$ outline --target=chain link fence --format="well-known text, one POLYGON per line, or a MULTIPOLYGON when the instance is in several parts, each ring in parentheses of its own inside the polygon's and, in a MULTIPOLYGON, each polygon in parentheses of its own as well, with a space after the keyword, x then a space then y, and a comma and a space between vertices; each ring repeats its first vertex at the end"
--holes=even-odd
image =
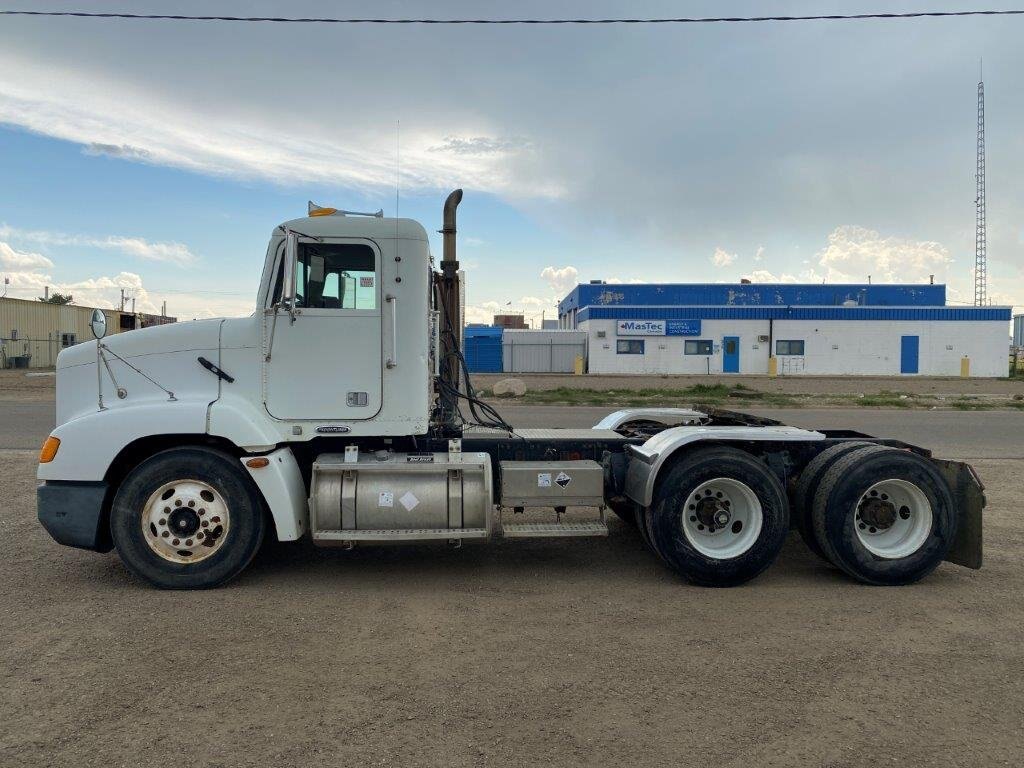
POLYGON ((61 334, 60 336, 45 338, 0 338, 0 368, 39 368, 54 367, 59 353, 64 347, 77 343, 78 339, 72 334, 61 334))

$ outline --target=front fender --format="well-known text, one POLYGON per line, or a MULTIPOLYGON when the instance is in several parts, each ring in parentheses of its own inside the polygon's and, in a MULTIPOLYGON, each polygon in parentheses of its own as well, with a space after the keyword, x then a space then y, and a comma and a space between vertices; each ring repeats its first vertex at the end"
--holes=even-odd
POLYGON ((656 481, 660 471, 671 457, 683 448, 701 442, 746 442, 750 441, 769 442, 813 441, 826 439, 824 434, 788 426, 682 426, 660 432, 641 445, 627 445, 628 462, 624 490, 626 496, 646 508, 652 504, 656 481))
POLYGON ((244 456, 240 459, 244 468, 253 479, 263 496, 274 522, 279 541, 291 541, 299 539, 308 527, 309 514, 306 489, 299 466, 290 448, 284 447, 265 455, 270 462, 264 467, 251 467, 247 462, 254 457, 244 456))
POLYGON ((63 423, 51 433, 60 440, 59 450, 51 462, 39 465, 37 475, 39 480, 88 481, 99 481, 103 479, 112 461, 125 446, 138 439, 151 436, 173 434, 202 434, 206 432, 207 402, 185 400, 171 401, 161 400, 121 406, 87 414, 63 423))

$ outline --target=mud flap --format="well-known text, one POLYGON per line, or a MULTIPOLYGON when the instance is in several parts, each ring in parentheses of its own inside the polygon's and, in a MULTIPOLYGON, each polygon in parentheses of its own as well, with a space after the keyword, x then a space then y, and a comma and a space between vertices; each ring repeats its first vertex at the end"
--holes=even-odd
POLYGON ((955 500, 958 516, 957 534, 952 546, 946 556, 945 561, 973 569, 981 569, 983 557, 982 532, 983 510, 986 504, 982 482, 970 465, 960 462, 932 459, 936 468, 947 482, 955 500))

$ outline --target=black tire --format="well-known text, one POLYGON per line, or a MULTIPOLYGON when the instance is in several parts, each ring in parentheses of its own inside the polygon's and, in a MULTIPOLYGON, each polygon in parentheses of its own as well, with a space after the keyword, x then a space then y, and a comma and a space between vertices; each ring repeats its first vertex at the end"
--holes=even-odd
POLYGON ((258 490, 235 458, 219 451, 203 447, 189 447, 168 450, 155 455, 131 471, 121 484, 114 498, 111 513, 111 533, 116 548, 122 560, 131 571, 155 586, 166 589, 201 589, 219 586, 239 574, 249 563, 260 547, 265 531, 266 523, 258 490), (223 540, 213 554, 195 563, 171 562, 155 552, 142 532, 142 516, 145 505, 153 493, 162 486, 177 480, 197 480, 214 488, 226 502, 230 515, 230 522, 223 540))
POLYGON ((650 529, 655 546, 667 564, 690 582, 700 585, 722 587, 739 585, 756 577, 774 561, 782 547, 789 530, 789 508, 785 490, 776 475, 762 462, 744 451, 727 447, 714 447, 695 451, 681 459, 668 473, 655 492, 654 503, 650 511, 650 529), (685 533, 683 519, 692 492, 707 481, 721 478, 734 480, 744 484, 753 492, 761 506, 762 524, 757 537, 748 549, 735 557, 723 558, 710 557, 693 546, 685 533))
POLYGON ((616 497, 608 500, 608 506, 628 527, 636 527, 636 520, 635 503, 623 497, 616 497))
POLYGON ((851 441, 833 445, 825 449, 812 459, 800 473, 791 500, 791 511, 792 519, 803 540, 813 553, 826 561, 830 560, 822 549, 815 536, 812 515, 814 497, 821 480, 829 467, 835 460, 850 452, 874 444, 861 441, 851 441))
POLYGON ((904 585, 918 581, 935 569, 948 553, 956 535, 957 519, 954 499, 945 481, 928 460, 912 452, 879 446, 872 446, 854 451, 839 459, 827 470, 814 497, 813 518, 815 538, 830 561, 853 578, 872 585, 887 586, 904 585), (858 536, 857 504, 873 485, 884 480, 902 480, 913 484, 923 493, 931 509, 931 527, 921 545, 911 554, 897 558, 881 557, 869 550, 858 536))

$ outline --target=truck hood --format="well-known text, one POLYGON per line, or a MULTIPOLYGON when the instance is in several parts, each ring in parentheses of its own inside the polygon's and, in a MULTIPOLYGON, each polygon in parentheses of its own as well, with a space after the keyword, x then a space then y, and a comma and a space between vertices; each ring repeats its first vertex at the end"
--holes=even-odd
POLYGON ((198 363, 198 357, 218 360, 222 318, 163 325, 110 335, 103 339, 105 362, 97 373, 97 350, 96 341, 76 345, 62 351, 57 360, 57 425, 63 424, 78 417, 96 413, 98 406, 98 388, 102 388, 105 412, 168 401, 170 391, 178 401, 212 402, 218 398, 218 379, 198 363))
MULTIPOLYGON (((198 350, 217 351, 219 344, 219 337, 222 318, 174 323, 109 335, 103 339, 103 345, 116 355, 127 359, 143 356, 198 350)), ((92 341, 67 348, 60 353, 57 360, 58 370, 96 362, 96 342, 92 341)))

